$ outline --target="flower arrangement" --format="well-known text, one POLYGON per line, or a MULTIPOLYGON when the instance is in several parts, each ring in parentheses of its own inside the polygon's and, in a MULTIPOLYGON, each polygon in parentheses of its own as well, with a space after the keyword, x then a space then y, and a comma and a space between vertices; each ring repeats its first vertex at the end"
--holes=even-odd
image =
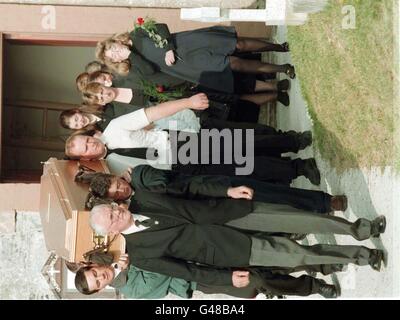
POLYGON ((167 89, 161 85, 156 85, 148 81, 141 80, 141 86, 145 95, 149 96, 155 99, 160 103, 173 100, 182 98, 190 95, 189 91, 190 89, 190 84, 185 84, 175 87, 172 89, 167 89))
POLYGON ((139 29, 143 30, 148 34, 149 38, 153 40, 157 48, 164 48, 168 44, 167 40, 162 38, 157 32, 156 23, 153 19, 148 18, 144 19, 140 17, 136 19, 138 20, 134 23, 134 32, 139 29))

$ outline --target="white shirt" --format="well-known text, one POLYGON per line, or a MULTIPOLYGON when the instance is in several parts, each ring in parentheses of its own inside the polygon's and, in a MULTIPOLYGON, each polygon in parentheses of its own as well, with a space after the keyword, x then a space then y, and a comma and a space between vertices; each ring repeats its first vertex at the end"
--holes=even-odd
MULTIPOLYGON (((145 227, 141 225, 139 226, 137 226, 133 223, 130 227, 122 232, 121 233, 126 235, 134 233, 147 229, 149 227, 145 227)), ((143 221, 149 219, 149 217, 138 214, 132 214, 134 220, 143 221)))
POLYGON ((150 124, 150 123, 145 113, 145 109, 141 109, 114 119, 110 122, 100 137, 100 139, 110 150, 118 148, 155 148, 158 152, 158 158, 155 160, 148 160, 147 162, 152 166, 157 164, 166 165, 167 169, 171 169, 172 155, 168 132, 157 130, 143 130, 143 128, 150 124))
POLYGON ((117 277, 120 273, 122 271, 119 266, 118 263, 113 263, 112 265, 114 269, 114 279, 117 278, 117 277))

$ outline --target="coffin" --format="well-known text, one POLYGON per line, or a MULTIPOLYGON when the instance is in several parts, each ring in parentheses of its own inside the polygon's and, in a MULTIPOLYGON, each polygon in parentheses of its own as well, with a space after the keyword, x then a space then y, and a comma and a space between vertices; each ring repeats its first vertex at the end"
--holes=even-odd
MULTIPOLYGON (((51 158, 44 163, 40 192, 40 215, 47 249, 54 252, 59 256, 69 261, 76 262, 84 260, 83 254, 95 248, 95 241, 99 239, 93 232, 89 224, 89 212, 85 208, 85 202, 88 192, 88 185, 74 182, 74 177, 78 170, 78 165, 82 164, 96 171, 110 173, 104 160, 92 161, 57 160, 56 158, 51 158)), ((123 237, 119 235, 112 242, 109 250, 114 256, 115 261, 117 261, 121 253, 125 252, 125 241, 123 237)), ((105 241, 111 241, 106 238, 105 241)))

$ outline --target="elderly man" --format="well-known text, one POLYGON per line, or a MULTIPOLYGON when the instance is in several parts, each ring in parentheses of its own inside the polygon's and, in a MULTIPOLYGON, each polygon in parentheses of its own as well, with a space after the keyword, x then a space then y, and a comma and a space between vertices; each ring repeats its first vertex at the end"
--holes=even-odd
MULTIPOLYGON (((300 266, 327 264, 343 264, 354 263, 358 265, 369 265, 376 270, 380 270, 384 251, 371 249, 361 246, 318 245, 312 246, 303 246, 285 237, 272 236, 264 232, 334 233, 349 234, 359 240, 376 237, 385 230, 385 220, 382 216, 372 221, 361 219, 354 223, 349 223, 343 219, 331 217, 324 222, 320 219, 328 216, 311 214, 306 212, 293 214, 286 206, 278 205, 266 208, 264 204, 241 199, 230 199, 220 198, 200 200, 173 198, 167 195, 138 190, 132 198, 129 211, 124 206, 100 205, 93 208, 91 212, 91 225, 96 232, 104 234, 122 233, 126 240, 128 252, 134 265, 145 270, 182 278, 189 281, 200 281, 206 284, 223 285, 232 285, 236 287, 248 286, 249 276, 241 272, 241 268, 256 266, 294 268, 300 266), (237 271, 228 271, 220 268, 237 268, 237 271)), ((236 194, 237 190, 231 187, 226 189, 226 197, 236 194)))

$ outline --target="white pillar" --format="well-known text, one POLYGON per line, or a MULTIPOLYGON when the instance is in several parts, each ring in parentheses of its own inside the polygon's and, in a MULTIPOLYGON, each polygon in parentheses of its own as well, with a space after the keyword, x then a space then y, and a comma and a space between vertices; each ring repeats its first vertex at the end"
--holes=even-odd
POLYGON ((308 18, 308 13, 315 12, 322 10, 326 4, 326 0, 266 0, 266 5, 265 9, 222 9, 218 7, 184 8, 181 9, 181 20, 191 20, 203 22, 224 22, 228 21, 251 22, 265 22, 266 25, 297 25, 304 24, 308 18))

